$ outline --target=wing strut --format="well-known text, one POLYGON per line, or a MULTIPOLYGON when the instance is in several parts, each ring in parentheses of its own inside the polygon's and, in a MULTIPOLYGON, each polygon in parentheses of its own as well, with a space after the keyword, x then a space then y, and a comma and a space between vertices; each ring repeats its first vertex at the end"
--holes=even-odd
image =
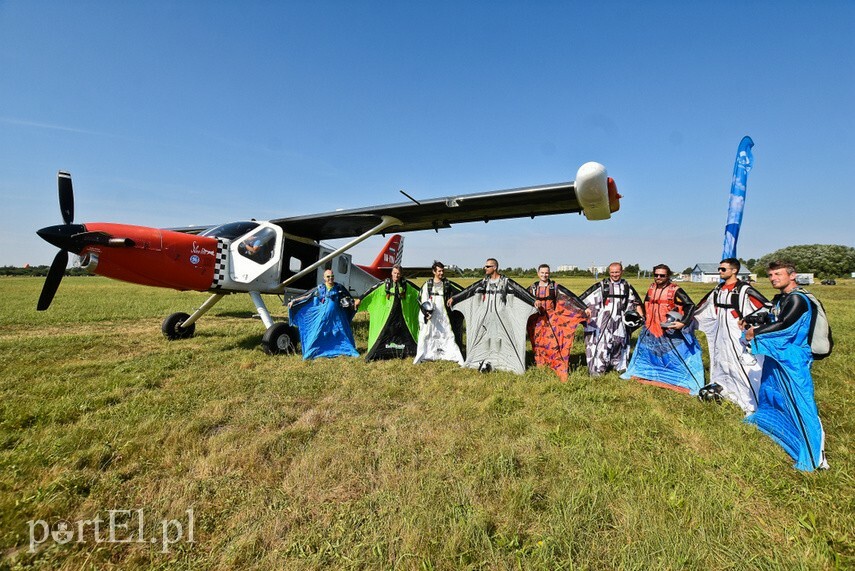
POLYGON ((215 293, 198 309, 182 323, 178 327, 184 328, 188 327, 196 322, 203 315, 223 298, 226 295, 222 293, 215 293))
POLYGON ((277 289, 283 288, 313 271, 332 259, 344 253, 366 239, 374 235, 391 226, 398 225, 402 223, 399 219, 383 214, 381 223, 370 229, 340 248, 328 254, 309 266, 280 283, 277 289))

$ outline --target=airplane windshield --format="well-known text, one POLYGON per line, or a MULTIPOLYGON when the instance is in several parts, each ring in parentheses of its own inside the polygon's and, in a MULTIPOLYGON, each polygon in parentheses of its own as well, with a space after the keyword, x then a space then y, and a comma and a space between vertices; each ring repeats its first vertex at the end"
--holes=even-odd
POLYGON ((249 232, 258 226, 259 223, 252 221, 242 221, 223 224, 210 229, 200 234, 201 236, 218 237, 230 240, 232 240, 249 232))

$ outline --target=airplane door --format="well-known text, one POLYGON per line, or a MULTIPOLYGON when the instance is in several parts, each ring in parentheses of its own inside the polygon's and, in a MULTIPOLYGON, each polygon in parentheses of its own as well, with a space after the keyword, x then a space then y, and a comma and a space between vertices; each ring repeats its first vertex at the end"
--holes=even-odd
POLYGON ((282 252, 283 234, 280 227, 266 223, 262 223, 245 235, 232 241, 230 248, 230 276, 232 281, 239 283, 252 283, 260 290, 278 285, 279 267, 282 252))

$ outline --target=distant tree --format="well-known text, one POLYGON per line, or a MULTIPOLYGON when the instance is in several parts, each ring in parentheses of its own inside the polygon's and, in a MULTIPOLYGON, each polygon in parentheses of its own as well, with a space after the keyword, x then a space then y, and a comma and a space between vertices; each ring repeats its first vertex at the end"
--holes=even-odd
POLYGON ((636 275, 640 272, 640 268, 639 264, 635 263, 637 264, 630 264, 624 267, 624 273, 628 275, 636 275))
POLYGON ((855 248, 841 245, 816 245, 803 245, 787 247, 761 257, 755 265, 758 275, 765 275, 765 267, 770 261, 779 259, 789 261, 795 264, 797 271, 801 273, 813 273, 820 278, 828 278, 849 276, 851 272, 855 271, 855 248))
POLYGON ((691 274, 693 269, 693 267, 688 267, 684 269, 682 273, 685 274, 691 274))
MULTIPOLYGON (((4 266, 0 267, 0 275, 5 276, 19 276, 42 277, 47 276, 49 270, 49 266, 43 265, 37 266, 18 267, 10 266, 4 266)), ((86 276, 91 275, 86 269, 72 267, 65 270, 65 276, 86 276)))

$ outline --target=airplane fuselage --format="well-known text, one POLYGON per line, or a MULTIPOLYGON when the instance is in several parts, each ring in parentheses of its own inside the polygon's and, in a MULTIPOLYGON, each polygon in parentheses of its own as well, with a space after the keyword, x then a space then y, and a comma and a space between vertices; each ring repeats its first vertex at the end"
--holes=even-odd
MULTIPOLYGON (((275 294, 293 294, 307 290, 321 281, 323 267, 284 287, 279 285, 333 250, 313 240, 287 234, 278 226, 264 222, 248 221, 227 224, 208 230, 212 235, 197 235, 149 227, 112 223, 88 223, 75 225, 71 232, 67 224, 40 230, 45 239, 80 256, 82 267, 91 273, 135 284, 173 289, 227 293, 252 291, 275 294)), ((356 296, 367 289, 379 279, 370 272, 371 268, 354 265, 349 254, 341 254, 328 263, 336 271, 337 279, 356 296)))

